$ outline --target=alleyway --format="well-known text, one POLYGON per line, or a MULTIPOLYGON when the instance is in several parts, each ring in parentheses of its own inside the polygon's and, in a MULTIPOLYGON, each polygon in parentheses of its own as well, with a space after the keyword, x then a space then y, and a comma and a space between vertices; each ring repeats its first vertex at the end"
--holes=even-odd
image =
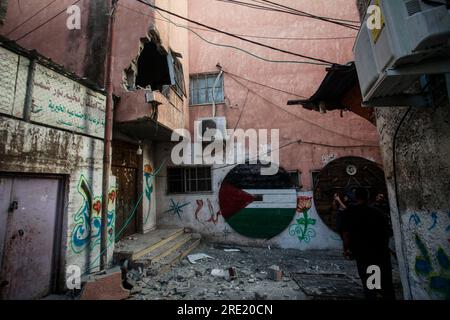
MULTIPOLYGON (((311 251, 303 252, 296 250, 287 250, 263 248, 239 247, 239 252, 226 252, 237 247, 231 247, 208 243, 204 243, 191 253, 191 255, 202 253, 215 259, 204 258, 192 265, 186 257, 169 272, 153 278, 151 270, 132 271, 129 282, 135 286, 131 291, 130 300, 217 300, 252 300, 257 299, 284 300, 330 299, 351 300, 364 298, 354 262, 344 259, 340 251, 311 251), (233 280, 210 274, 215 269, 226 269, 235 267, 237 278, 233 280), (269 278, 268 269, 274 265, 279 266, 284 274, 280 281, 275 281, 269 278)), ((401 299, 401 290, 397 267, 394 262, 394 277, 397 299, 401 299)))

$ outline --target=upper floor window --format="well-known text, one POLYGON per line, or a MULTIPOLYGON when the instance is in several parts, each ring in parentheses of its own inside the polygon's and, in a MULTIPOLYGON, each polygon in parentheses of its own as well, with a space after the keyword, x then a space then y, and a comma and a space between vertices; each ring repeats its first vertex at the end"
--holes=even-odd
POLYGON ((224 103, 224 87, 223 74, 219 77, 219 72, 216 73, 210 73, 191 75, 190 78, 190 105, 209 104, 213 104, 213 87, 215 87, 214 92, 215 97, 214 102, 217 103, 224 103))

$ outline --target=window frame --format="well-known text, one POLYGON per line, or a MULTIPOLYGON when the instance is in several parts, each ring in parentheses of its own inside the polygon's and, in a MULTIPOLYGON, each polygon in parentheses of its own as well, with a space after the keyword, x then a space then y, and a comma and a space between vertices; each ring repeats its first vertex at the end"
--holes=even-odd
POLYGON ((213 188, 214 184, 213 171, 213 166, 197 165, 199 166, 171 166, 167 167, 167 177, 166 194, 169 195, 195 194, 211 194, 214 192, 213 188), (169 181, 169 169, 177 169, 182 170, 183 174, 182 180, 183 186, 183 191, 179 192, 172 192, 169 185, 172 181, 169 181), (210 181, 210 190, 202 191, 198 191, 198 182, 201 181, 210 181), (205 169, 209 169, 209 178, 198 178, 198 168, 205 169), (196 169, 196 174, 195 178, 188 177, 191 169, 196 169), (190 184, 192 181, 196 181, 196 191, 191 191, 190 184))
POLYGON ((297 180, 298 186, 297 184, 296 189, 301 189, 303 188, 302 181, 302 172, 299 170, 290 170, 286 172, 289 174, 289 175, 292 181, 291 174, 297 174, 298 176, 298 182, 297 180))
POLYGON ((319 169, 315 169, 310 171, 311 177, 311 187, 314 192, 316 188, 316 187, 314 179, 314 174, 320 174, 321 172, 321 170, 319 169))
MULTIPOLYGON (((197 87, 195 88, 192 87, 193 83, 198 84, 195 80, 199 80, 202 76, 206 83, 206 87, 201 89, 207 91, 212 88, 208 87, 208 78, 213 77, 215 82, 220 72, 206 72, 203 73, 190 74, 189 79, 189 107, 201 106, 205 106, 212 105, 214 102, 197 103, 192 103, 193 99, 193 95, 194 91, 199 92, 200 88, 197 87)), ((218 101, 215 101, 216 104, 225 104, 225 78, 222 72, 221 79, 221 87, 217 86, 216 88, 220 88, 222 91, 222 100, 218 101)))

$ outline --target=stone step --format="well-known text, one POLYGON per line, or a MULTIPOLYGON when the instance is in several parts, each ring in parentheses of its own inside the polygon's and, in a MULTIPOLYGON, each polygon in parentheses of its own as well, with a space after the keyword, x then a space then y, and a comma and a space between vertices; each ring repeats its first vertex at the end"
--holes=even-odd
POLYGON ((158 229, 145 234, 137 234, 120 241, 116 246, 114 252, 114 260, 118 263, 125 260, 131 261, 135 261, 163 246, 174 239, 184 235, 185 233, 184 228, 165 228, 163 229, 158 229))
POLYGON ((151 264, 150 269, 152 270, 152 274, 159 276, 167 272, 177 263, 192 252, 201 242, 201 238, 197 235, 193 235, 192 239, 191 239, 180 247, 179 249, 175 250, 170 254, 158 261, 151 264))
POLYGON ((170 255, 175 251, 179 249, 185 244, 193 238, 193 233, 185 233, 179 235, 166 243, 138 259, 131 261, 131 267, 133 268, 142 267, 143 269, 150 266, 150 265, 158 262, 170 255))

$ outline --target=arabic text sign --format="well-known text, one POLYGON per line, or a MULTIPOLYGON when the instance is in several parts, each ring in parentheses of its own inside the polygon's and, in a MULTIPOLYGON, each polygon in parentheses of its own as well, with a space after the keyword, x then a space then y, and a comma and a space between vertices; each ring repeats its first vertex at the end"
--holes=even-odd
POLYGON ((76 132, 102 138, 104 137, 106 97, 102 94, 94 91, 54 71, 37 63, 34 80, 33 97, 33 104, 31 112, 31 120, 37 122, 43 123, 76 132))

